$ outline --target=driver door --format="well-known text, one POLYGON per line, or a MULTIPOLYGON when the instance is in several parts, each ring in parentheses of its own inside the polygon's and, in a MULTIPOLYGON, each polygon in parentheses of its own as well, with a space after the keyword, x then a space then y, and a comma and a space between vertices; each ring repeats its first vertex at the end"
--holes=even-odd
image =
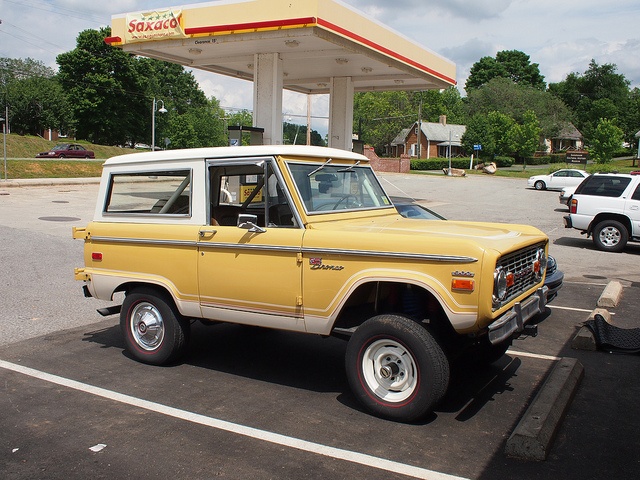
POLYGON ((301 244, 304 231, 295 220, 289 226, 289 220, 280 221, 280 216, 275 213, 293 204, 283 193, 282 182, 268 160, 256 159, 242 162, 217 162, 209 167, 211 210, 212 215, 210 225, 201 228, 198 243, 198 278, 201 309, 204 317, 216 320, 301 331, 305 330, 301 302, 301 244))

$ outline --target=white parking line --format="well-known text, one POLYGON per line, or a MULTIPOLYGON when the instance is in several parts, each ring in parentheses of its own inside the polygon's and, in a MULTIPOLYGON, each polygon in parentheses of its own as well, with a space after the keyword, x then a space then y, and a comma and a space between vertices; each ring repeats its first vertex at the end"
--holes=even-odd
POLYGON ((551 309, 566 310, 570 311, 583 312, 590 313, 594 310, 592 309, 587 309, 568 307, 550 305, 546 305, 551 309))
POLYGON ((561 359, 563 357, 559 357, 539 354, 508 349, 508 353, 513 354, 511 355, 526 357, 539 359, 552 361, 556 361, 561 359))
POLYGON ((194 423, 241 435, 263 441, 362 465, 382 470, 422 479, 435 480, 467 480, 462 477, 454 476, 365 454, 328 446, 229 422, 160 404, 76 381, 23 366, 0 360, 0 367, 4 369, 93 395, 194 423))

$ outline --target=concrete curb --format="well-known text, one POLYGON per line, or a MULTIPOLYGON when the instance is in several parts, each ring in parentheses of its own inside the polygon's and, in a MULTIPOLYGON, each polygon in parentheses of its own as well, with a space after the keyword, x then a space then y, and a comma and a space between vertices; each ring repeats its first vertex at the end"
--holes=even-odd
POLYGON ((597 302, 597 307, 616 307, 620 300, 622 293, 623 288, 621 283, 617 281, 610 281, 605 288, 603 292, 599 298, 597 302))
MULTIPOLYGON (((578 350, 597 351, 597 345, 592 330, 586 326, 582 326, 572 340, 571 346, 574 349, 578 350)), ((610 324, 613 324, 611 313, 608 310, 600 308, 595 308, 590 314, 586 321, 593 320, 597 313, 604 317, 605 321, 610 324)))
POLYGON ((86 178, 50 178, 28 179, 0 180, 0 188, 15 188, 19 187, 42 186, 67 185, 78 185, 97 184, 101 181, 99 177, 88 177, 86 178))
POLYGON ((509 456, 527 460, 541 461, 546 459, 554 437, 565 414, 584 375, 584 367, 577 359, 569 358, 563 358, 557 363, 506 443, 505 454, 509 456))

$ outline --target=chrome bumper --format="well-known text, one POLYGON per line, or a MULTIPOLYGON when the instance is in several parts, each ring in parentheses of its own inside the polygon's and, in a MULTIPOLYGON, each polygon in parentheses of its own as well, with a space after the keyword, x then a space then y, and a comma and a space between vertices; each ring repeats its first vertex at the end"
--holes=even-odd
POLYGON ((488 336, 491 344, 498 344, 510 338, 513 334, 524 330, 524 325, 532 318, 538 314, 544 312, 546 303, 548 289, 546 286, 539 289, 532 295, 521 302, 517 302, 510 310, 506 312, 489 326, 488 336))

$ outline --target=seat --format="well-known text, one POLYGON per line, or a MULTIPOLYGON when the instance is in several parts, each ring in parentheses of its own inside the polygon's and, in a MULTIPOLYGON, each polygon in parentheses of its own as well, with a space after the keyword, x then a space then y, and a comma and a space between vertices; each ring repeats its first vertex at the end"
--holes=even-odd
POLYGON ((279 203, 269 207, 269 221, 277 226, 288 227, 294 226, 294 221, 292 212, 288 203, 279 203))
POLYGON ((238 206, 230 205, 220 205, 212 208, 212 217, 217 221, 220 226, 236 226, 237 224, 238 215, 242 212, 242 208, 238 206))

